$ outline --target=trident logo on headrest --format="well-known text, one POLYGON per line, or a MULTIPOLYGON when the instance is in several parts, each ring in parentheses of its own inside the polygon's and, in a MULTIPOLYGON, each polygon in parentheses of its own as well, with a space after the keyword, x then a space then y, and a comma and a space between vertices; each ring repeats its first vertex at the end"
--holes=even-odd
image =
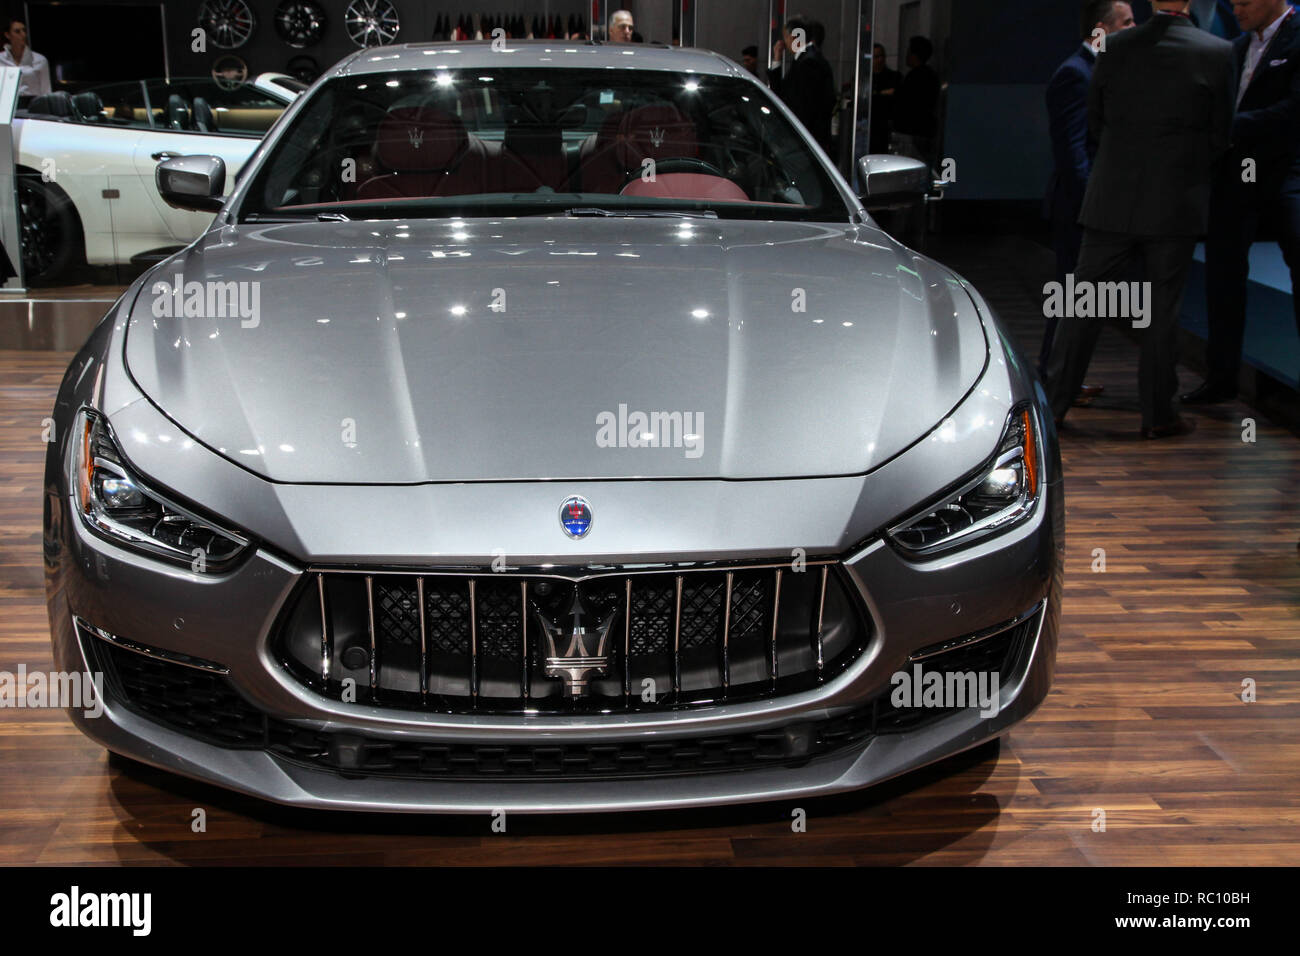
POLYGON ((424 130, 419 127, 413 126, 408 128, 408 139, 412 147, 415 149, 421 148, 424 136, 424 130))
POLYGON ((657 148, 662 146, 667 132, 661 128, 655 127, 649 134, 652 145, 657 148))

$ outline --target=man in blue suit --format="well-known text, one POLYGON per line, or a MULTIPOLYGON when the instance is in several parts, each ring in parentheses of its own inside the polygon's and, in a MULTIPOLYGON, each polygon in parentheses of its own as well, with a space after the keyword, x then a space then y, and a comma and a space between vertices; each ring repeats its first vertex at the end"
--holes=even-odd
MULTIPOLYGON (((1088 140, 1088 91, 1098 50, 1107 35, 1133 27, 1135 22, 1131 5, 1123 0, 1085 0, 1081 20, 1082 43, 1056 70, 1049 83, 1046 96, 1054 166, 1045 206, 1051 225, 1057 268, 1057 280, 1064 284, 1066 275, 1075 271, 1084 230, 1078 223, 1096 145, 1088 140)), ((1049 318, 1038 360, 1039 377, 1044 377, 1057 323, 1056 318, 1049 318)), ((1101 386, 1084 385, 1080 393, 1084 399, 1091 399, 1101 392, 1101 386)))

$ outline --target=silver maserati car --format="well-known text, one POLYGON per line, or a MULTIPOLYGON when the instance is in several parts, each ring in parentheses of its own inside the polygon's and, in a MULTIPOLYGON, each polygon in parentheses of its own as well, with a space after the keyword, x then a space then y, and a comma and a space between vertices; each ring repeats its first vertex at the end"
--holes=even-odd
POLYGON ((58 395, 43 496, 48 604, 56 661, 63 670, 103 676, 103 715, 69 711, 87 736, 137 761, 287 805, 380 811, 555 812, 649 809, 814 797, 868 786, 1001 736, 1045 699, 1053 673, 1060 608, 1064 516, 1059 450, 1043 392, 985 300, 960 276, 892 240, 866 210, 911 199, 933 185, 926 167, 899 157, 864 157, 859 198, 784 105, 735 63, 705 51, 542 43, 418 44, 363 50, 333 68, 291 106, 253 155, 227 198, 224 163, 211 155, 166 159, 155 171, 159 195, 177 207, 216 213, 205 234, 132 284, 72 362, 58 395))

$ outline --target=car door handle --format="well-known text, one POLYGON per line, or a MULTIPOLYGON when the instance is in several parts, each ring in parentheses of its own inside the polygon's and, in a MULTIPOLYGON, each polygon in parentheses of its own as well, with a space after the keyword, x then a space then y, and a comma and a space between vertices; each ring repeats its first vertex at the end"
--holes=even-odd
POLYGON ((183 154, 177 152, 164 150, 157 152, 151 154, 151 158, 156 161, 166 160, 182 156, 183 154))

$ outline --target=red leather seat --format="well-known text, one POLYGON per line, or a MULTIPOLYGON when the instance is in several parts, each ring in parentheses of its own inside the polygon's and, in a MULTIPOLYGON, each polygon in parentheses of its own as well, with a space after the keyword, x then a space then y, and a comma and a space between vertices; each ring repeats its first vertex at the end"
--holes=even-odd
POLYGON ((598 131, 587 138, 580 148, 578 169, 574 177, 573 190, 581 192, 616 194, 626 180, 626 175, 615 152, 619 129, 625 114, 621 112, 606 117, 598 131))
POLYGON ((374 147, 375 161, 382 172, 363 183, 357 190, 357 198, 363 200, 453 195, 482 192, 486 177, 485 158, 480 144, 472 140, 458 117, 444 111, 428 107, 400 107, 389 111, 378 126, 374 147))
POLYGON ((565 190, 567 175, 567 164, 561 131, 558 127, 528 126, 513 126, 506 129, 503 148, 503 185, 508 190, 523 188, 513 184, 533 182, 533 190, 539 185, 545 185, 557 191, 565 190))
POLYGON ((637 108, 626 113, 620 128, 616 151, 621 162, 629 173, 638 171, 644 159, 693 158, 699 155, 698 133, 693 122, 672 105, 665 104, 637 108))
POLYGON ((377 128, 373 157, 381 172, 360 185, 356 192, 356 199, 365 200, 471 195, 508 191, 532 191, 540 185, 537 177, 498 143, 489 143, 468 132, 457 115, 432 107, 400 107, 389 111, 377 128))
POLYGON ((640 172, 645 159, 696 158, 700 151, 698 133, 692 120, 669 103, 636 108, 607 118, 598 133, 584 144, 578 180, 581 191, 618 194, 626 183, 640 172))

